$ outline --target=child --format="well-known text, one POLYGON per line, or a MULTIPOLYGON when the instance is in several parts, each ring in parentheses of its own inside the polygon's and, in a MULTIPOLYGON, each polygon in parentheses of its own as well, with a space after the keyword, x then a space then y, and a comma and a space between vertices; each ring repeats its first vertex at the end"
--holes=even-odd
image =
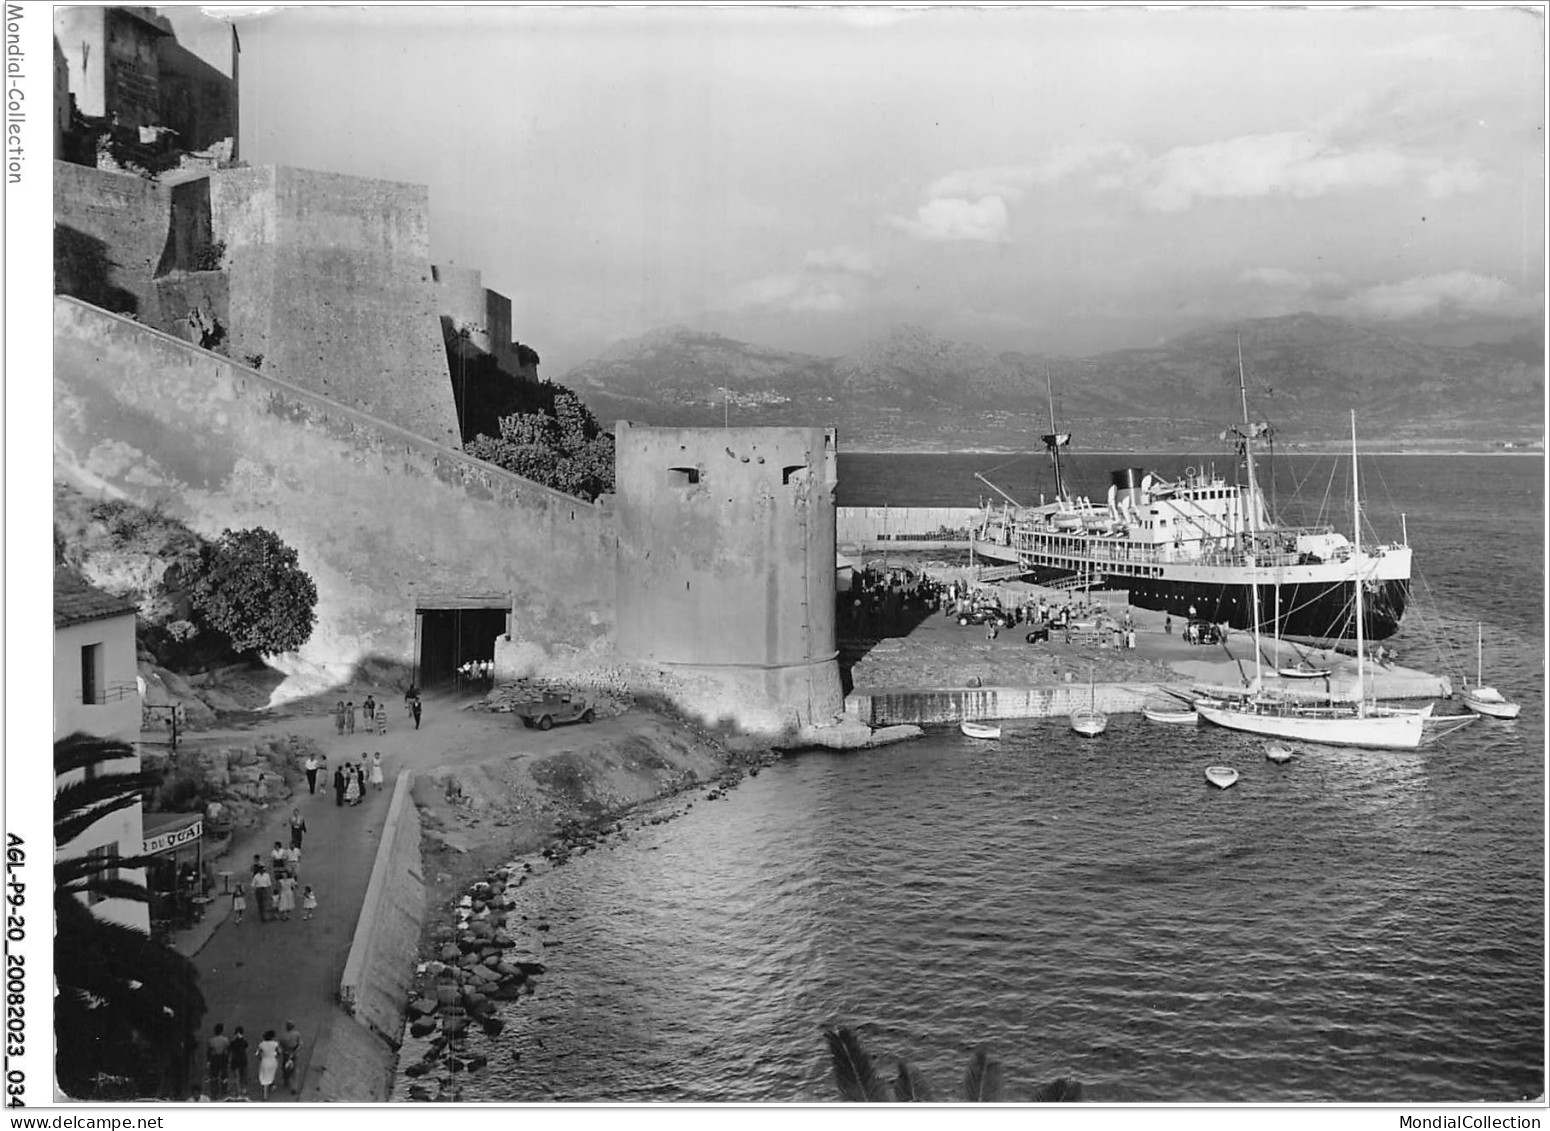
POLYGON ((239 883, 232 894, 232 910, 237 924, 241 924, 247 906, 245 893, 243 885, 239 883))
POLYGON ((303 919, 307 920, 311 918, 316 910, 317 906, 317 899, 315 894, 311 885, 307 885, 304 890, 303 905, 303 919))

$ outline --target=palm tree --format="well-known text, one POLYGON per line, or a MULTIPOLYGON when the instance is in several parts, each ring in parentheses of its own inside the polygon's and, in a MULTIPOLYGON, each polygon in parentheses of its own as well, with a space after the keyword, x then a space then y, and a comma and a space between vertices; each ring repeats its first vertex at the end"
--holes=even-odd
MULTIPOLYGON (((206 1007, 193 963, 139 929, 100 918, 91 912, 81 896, 149 901, 145 885, 121 878, 118 870, 145 867, 149 857, 111 854, 57 858, 54 866, 56 1075, 61 1089, 74 1098, 128 1099, 157 1094, 186 1094, 187 1066, 206 1007)), ((56 788, 54 803, 55 849, 71 842, 107 815, 137 803, 143 791, 156 783, 155 774, 89 771, 87 778, 56 788)), ((129 744, 78 733, 54 743, 56 781, 64 775, 134 756, 129 744)))
MULTIPOLYGON (((881 1078, 854 1030, 842 1027, 836 1030, 825 1029, 836 1084, 842 1100, 857 1102, 934 1102, 936 1098, 922 1074, 905 1060, 899 1060, 897 1073, 891 1082, 881 1078)), ((943 1102, 1003 1102, 1003 1067, 982 1047, 974 1051, 966 1070, 959 1095, 943 1102)), ((1081 1084, 1063 1077, 1036 1088, 1030 1102, 1075 1102, 1081 1100, 1081 1084)))

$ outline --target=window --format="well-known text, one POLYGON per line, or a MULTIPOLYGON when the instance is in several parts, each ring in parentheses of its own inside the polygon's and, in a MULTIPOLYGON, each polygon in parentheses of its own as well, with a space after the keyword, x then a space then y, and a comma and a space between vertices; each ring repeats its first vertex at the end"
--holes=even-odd
POLYGON ((81 646, 81 700, 83 704, 99 704, 105 702, 103 646, 100 642, 81 646))
POLYGON ((669 469, 670 481, 680 486, 697 485, 700 481, 700 472, 698 467, 675 467, 669 469))
MULTIPOLYGON (((117 841, 88 849, 84 855, 89 859, 97 859, 104 860, 118 856, 118 843, 117 841)), ((100 878, 111 881, 118 879, 118 868, 104 868, 89 875, 88 880, 100 878)), ((107 898, 93 891, 88 891, 85 898, 88 906, 94 905, 107 898)))
POLYGON ((788 485, 793 482, 802 483, 807 479, 810 469, 808 465, 791 465, 783 468, 782 473, 782 483, 788 485))

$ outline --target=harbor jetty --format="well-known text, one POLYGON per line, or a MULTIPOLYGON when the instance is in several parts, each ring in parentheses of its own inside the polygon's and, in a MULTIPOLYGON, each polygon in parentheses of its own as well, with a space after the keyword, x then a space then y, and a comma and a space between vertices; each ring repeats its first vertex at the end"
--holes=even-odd
MULTIPOLYGON (((960 580, 1008 610, 1044 599, 1051 608, 1072 607, 1072 632, 1053 631, 1047 641, 1028 642, 1029 623, 993 631, 984 625, 962 625, 939 610, 914 610, 886 621, 854 617, 839 619, 840 651, 847 679, 846 716, 870 726, 947 724, 984 719, 1062 717, 1089 700, 1088 682, 1091 671, 1098 708, 1109 713, 1140 712, 1144 706, 1177 702, 1196 686, 1246 688, 1256 675, 1253 636, 1229 631, 1218 643, 1196 644, 1185 641, 1183 620, 1128 605, 1125 591, 1070 592, 1007 580, 984 581, 981 567, 924 565, 901 558, 894 565, 941 580, 960 580), (1122 627, 1127 619, 1134 630, 1134 648, 1122 627)), ((1356 658, 1344 650, 1262 639, 1259 672, 1263 685, 1351 699, 1357 693, 1356 658), (1293 679, 1277 676, 1277 668, 1307 662, 1330 673, 1317 679, 1293 679)), ((1387 660, 1366 665, 1367 693, 1381 700, 1447 698, 1454 692, 1449 678, 1387 660)))

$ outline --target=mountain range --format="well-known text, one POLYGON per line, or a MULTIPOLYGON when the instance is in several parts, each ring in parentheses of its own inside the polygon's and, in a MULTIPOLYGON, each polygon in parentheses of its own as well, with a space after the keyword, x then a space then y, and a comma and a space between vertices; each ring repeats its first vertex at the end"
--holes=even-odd
POLYGON ((1107 450, 1186 447, 1211 440, 1243 415, 1237 386, 1239 341, 1252 419, 1271 421, 1283 442, 1317 449, 1349 443, 1349 411, 1355 408, 1363 445, 1434 450, 1542 443, 1544 412, 1543 330, 1530 327, 1505 341, 1457 346, 1427 344, 1389 331, 1326 316, 1299 314, 1195 331, 1151 347, 1073 358, 1022 352, 995 352, 904 324, 846 356, 830 357, 779 350, 677 325, 620 343, 559 377, 605 422, 620 419, 665 426, 823 425, 837 428, 843 450, 1032 450, 1050 424, 1050 388, 1058 430, 1073 433, 1078 449, 1107 450))

